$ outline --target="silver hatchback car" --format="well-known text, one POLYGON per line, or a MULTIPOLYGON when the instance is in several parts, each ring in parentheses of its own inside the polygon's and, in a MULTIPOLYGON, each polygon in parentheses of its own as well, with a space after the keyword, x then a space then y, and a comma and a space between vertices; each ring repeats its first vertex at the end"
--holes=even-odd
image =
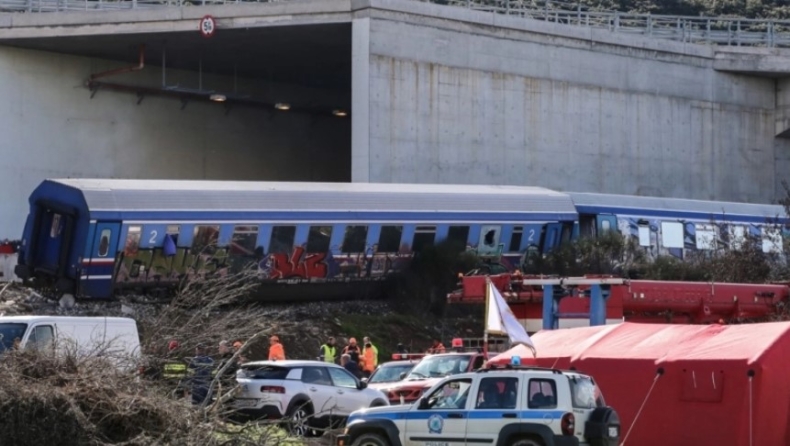
POLYGON ((354 411, 365 408, 389 405, 386 395, 378 390, 370 388, 342 367, 334 364, 317 361, 285 360, 283 361, 259 361, 243 364, 237 373, 236 378, 240 388, 232 403, 232 407, 238 412, 258 418, 285 419, 291 432, 296 435, 307 435, 316 434, 315 430, 332 426, 343 422, 354 411))

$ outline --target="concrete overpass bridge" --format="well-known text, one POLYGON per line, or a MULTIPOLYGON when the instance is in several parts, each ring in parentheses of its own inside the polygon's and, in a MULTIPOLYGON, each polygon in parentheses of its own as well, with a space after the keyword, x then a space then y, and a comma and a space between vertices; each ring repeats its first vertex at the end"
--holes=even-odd
POLYGON ((316 0, 279 2, 0 0, 0 75, 2 143, 0 236, 16 237, 21 230, 28 192, 44 177, 65 176, 528 184, 570 190, 771 203, 782 193, 780 183, 790 164, 790 75, 790 26, 783 22, 657 17, 527 6, 520 1, 448 1, 446 5, 408 0, 316 0), (216 27, 210 38, 198 32, 202 18, 212 16, 216 27))

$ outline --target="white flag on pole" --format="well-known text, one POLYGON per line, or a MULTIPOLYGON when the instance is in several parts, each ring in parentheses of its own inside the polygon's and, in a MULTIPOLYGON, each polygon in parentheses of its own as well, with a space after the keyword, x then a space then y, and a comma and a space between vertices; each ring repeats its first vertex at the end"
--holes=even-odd
POLYGON ((536 349, 525 329, 519 322, 511 310, 504 298, 489 279, 486 290, 486 333, 507 336, 513 346, 522 344, 529 348, 532 352, 534 357, 536 357, 536 349))

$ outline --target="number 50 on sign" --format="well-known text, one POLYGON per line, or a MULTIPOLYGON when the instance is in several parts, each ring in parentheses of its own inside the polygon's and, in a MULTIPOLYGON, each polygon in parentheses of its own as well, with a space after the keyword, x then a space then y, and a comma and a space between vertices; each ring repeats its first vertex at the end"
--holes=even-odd
POLYGON ((212 36, 216 29, 216 23, 214 18, 210 15, 206 15, 200 20, 200 24, 199 28, 201 35, 207 38, 212 36))

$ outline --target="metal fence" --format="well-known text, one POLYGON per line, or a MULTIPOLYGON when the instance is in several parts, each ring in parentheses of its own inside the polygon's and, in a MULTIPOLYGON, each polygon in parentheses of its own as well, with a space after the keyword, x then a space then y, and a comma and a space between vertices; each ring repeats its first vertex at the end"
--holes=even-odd
MULTIPOLYGON (((691 43, 736 46, 790 47, 790 20, 771 20, 717 17, 673 16, 622 13, 617 11, 593 10, 574 3, 540 0, 416 0, 456 7, 569 25, 607 30, 613 32, 691 43)), ((229 5, 256 2, 272 2, 289 0, 0 0, 0 12, 46 12, 173 8, 207 5, 229 5)))

